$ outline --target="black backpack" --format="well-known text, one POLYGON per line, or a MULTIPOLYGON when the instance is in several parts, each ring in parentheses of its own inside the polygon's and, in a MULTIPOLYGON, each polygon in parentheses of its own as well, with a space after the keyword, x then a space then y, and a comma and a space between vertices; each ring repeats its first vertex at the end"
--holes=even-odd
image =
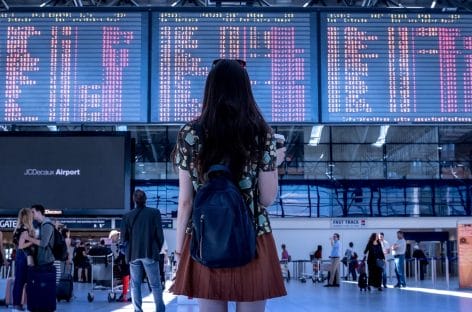
POLYGON ((67 246, 65 240, 63 236, 60 232, 52 223, 48 222, 53 228, 54 229, 53 236, 53 244, 52 246, 48 245, 50 246, 55 259, 55 260, 62 261, 66 261, 68 258, 68 253, 67 246))
POLYGON ((191 255, 194 260, 210 268, 228 268, 242 266, 250 262, 256 256, 256 233, 251 212, 239 189, 232 180, 229 168, 224 165, 212 165, 207 173, 208 179, 204 185, 197 190, 194 198, 192 216, 192 224, 191 255))

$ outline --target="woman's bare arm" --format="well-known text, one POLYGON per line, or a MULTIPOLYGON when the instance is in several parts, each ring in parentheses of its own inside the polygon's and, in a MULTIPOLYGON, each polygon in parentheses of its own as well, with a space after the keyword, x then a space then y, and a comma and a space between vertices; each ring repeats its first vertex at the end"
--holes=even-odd
MULTIPOLYGON (((181 253, 184 240, 185 232, 192 210, 193 196, 193 187, 189 172, 181 169, 179 169, 179 188, 178 209, 176 229, 176 246, 175 250, 177 253, 181 253)), ((177 258, 181 255, 177 254, 177 258)))

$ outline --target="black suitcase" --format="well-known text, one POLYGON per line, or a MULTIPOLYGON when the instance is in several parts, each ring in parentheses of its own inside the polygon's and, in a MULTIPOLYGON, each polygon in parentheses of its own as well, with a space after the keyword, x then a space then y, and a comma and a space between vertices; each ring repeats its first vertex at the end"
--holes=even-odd
POLYGON ((68 302, 71 300, 73 292, 73 279, 71 274, 64 274, 60 279, 57 285, 56 292, 56 298, 58 302, 62 300, 64 300, 68 302))
POLYGON ((365 291, 369 290, 370 292, 370 288, 368 285, 368 278, 366 273, 364 272, 362 273, 360 273, 358 279, 358 286, 360 290, 361 291, 365 291))
POLYGON ((56 310, 56 271, 53 265, 48 266, 37 266, 28 268, 27 283, 26 289, 27 291, 27 307, 30 312, 52 312, 56 310))

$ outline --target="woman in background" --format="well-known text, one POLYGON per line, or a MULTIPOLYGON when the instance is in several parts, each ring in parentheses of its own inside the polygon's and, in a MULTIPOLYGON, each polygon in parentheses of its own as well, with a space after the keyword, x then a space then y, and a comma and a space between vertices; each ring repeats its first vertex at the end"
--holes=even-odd
POLYGON ((15 278, 13 288, 13 303, 14 309, 21 310, 23 309, 22 302, 24 287, 26 283, 28 266, 34 266, 34 252, 33 241, 35 241, 34 234, 35 234, 33 226, 33 215, 31 209, 27 208, 23 208, 19 211, 17 225, 13 233, 13 242, 16 246, 15 269, 15 278))
POLYGON ((368 273, 368 285, 376 288, 380 291, 382 291, 382 275, 384 266, 382 267, 378 264, 384 263, 385 259, 381 243, 380 242, 378 233, 372 233, 370 237, 366 247, 364 251, 365 257, 367 256, 368 273))

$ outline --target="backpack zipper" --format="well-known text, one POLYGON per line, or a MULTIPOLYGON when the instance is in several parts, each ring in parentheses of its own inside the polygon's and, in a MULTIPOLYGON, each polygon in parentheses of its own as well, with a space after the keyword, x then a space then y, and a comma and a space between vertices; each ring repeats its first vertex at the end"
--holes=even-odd
POLYGON ((199 251, 200 259, 204 258, 203 257, 203 250, 202 252, 203 246, 203 239, 204 221, 204 215, 203 213, 200 217, 200 234, 199 247, 199 251))

